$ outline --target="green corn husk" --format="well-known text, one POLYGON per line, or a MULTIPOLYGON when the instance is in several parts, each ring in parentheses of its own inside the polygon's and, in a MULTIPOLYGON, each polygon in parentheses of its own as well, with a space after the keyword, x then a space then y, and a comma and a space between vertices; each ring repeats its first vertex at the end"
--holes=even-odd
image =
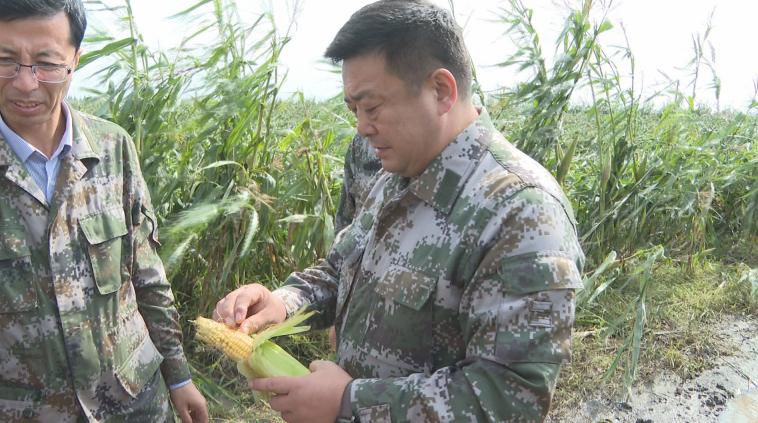
POLYGON ((194 322, 197 328, 197 338, 201 341, 220 350, 236 361, 238 371, 248 379, 282 376, 302 376, 311 373, 308 369, 270 339, 274 337, 301 333, 309 330, 310 326, 297 326, 315 313, 301 310, 285 321, 268 327, 256 334, 251 335, 248 341, 244 337, 240 340, 239 332, 220 323, 200 317, 194 322))
POLYGON ((287 376, 303 376, 311 373, 305 366, 272 341, 264 341, 246 360, 237 362, 238 371, 249 379, 266 377, 287 376))

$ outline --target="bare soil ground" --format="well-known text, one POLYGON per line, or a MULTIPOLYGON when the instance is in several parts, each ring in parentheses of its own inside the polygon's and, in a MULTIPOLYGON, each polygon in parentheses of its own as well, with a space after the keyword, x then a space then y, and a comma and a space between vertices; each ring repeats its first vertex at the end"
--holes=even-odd
POLYGON ((758 320, 742 317, 735 317, 719 323, 716 332, 719 343, 723 343, 727 350, 734 351, 732 355, 719 357, 712 368, 691 379, 683 380, 673 373, 663 372, 651 382, 635 387, 629 399, 610 398, 602 393, 597 393, 586 399, 578 409, 559 409, 553 411, 547 421, 551 423, 671 423, 729 423, 758 422, 758 387, 758 320), (737 418, 734 412, 738 406, 742 408, 737 418))

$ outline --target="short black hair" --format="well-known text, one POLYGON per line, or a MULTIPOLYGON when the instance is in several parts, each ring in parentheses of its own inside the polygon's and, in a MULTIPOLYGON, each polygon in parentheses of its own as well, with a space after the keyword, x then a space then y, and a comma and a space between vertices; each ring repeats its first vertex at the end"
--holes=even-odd
POLYGON ((335 64, 363 54, 378 53, 384 55, 388 70, 403 80, 412 88, 419 88, 430 72, 437 68, 442 67, 450 71, 455 78, 460 94, 466 99, 470 94, 472 77, 470 57, 464 43, 461 29, 448 11, 423 0, 381 0, 366 6, 355 12, 339 31, 325 52, 325 57, 331 59, 335 64))
POLYGON ((0 0, 0 21, 11 21, 20 19, 52 17, 61 12, 65 12, 69 20, 71 36, 71 42, 78 51, 83 40, 87 24, 85 9, 81 0, 0 0))

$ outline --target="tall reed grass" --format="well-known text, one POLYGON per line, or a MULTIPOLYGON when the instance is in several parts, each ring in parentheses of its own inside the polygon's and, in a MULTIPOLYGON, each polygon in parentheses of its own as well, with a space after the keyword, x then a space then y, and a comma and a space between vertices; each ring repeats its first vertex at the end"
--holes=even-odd
MULTIPOLYGON (((123 38, 104 32, 87 38, 89 53, 82 58, 82 66, 97 66, 102 88, 90 90, 81 106, 124 127, 133 135, 162 226, 164 259, 184 317, 210 313, 217 300, 240 284, 257 281, 275 288, 290 271, 312 263, 325 254, 334 236, 332 221, 341 178, 342 155, 355 125, 339 98, 315 103, 300 96, 282 99, 279 59, 289 40, 289 32, 279 33, 269 12, 241 19, 232 0, 200 0, 173 16, 198 30, 176 47, 155 52, 143 42, 129 0, 119 3, 96 1, 88 5, 116 16, 123 25, 123 38)), ((510 0, 498 14, 518 51, 501 66, 515 66, 526 76, 513 88, 486 98, 478 91, 507 138, 550 168, 572 199, 589 265, 584 290, 579 293, 579 321, 606 314, 600 300, 610 292, 634 292, 634 302, 601 322, 603 336, 624 339, 607 374, 623 368, 628 387, 633 382, 644 338, 649 286, 656 283, 655 268, 662 262, 692 266, 703 260, 737 260, 756 267, 758 190, 757 103, 748 111, 712 111, 698 105, 694 93, 704 67, 711 72, 715 99, 721 88, 704 48, 710 29, 695 39, 692 63, 692 95, 680 91, 678 82, 648 98, 635 85, 635 57, 628 47, 604 46, 603 35, 616 29, 606 17, 610 3, 584 0, 574 9, 567 9, 564 28, 555 46, 557 60, 548 67, 540 37, 533 24, 533 13, 518 0, 510 0), (577 91, 590 92, 592 104, 578 105, 572 101, 577 91)), ((304 351, 314 357, 328 354, 318 342, 304 351)))
POLYGON ((582 243, 588 256, 590 273, 579 296, 579 313, 598 314, 596 299, 609 291, 635 290, 635 300, 612 321, 603 322, 603 337, 625 336, 607 375, 623 365, 625 386, 630 389, 638 365, 647 315, 648 285, 656 282, 652 272, 661 260, 684 260, 688 265, 712 255, 724 240, 748 248, 748 260, 756 264, 756 173, 758 162, 755 133, 757 121, 751 112, 715 112, 696 107, 695 94, 704 67, 712 74, 714 94, 718 104, 721 83, 703 49, 712 26, 693 38, 691 96, 678 91, 679 83, 672 83, 670 88, 645 99, 635 83, 635 57, 628 47, 608 47, 602 44, 602 35, 614 28, 605 16, 613 3, 583 0, 575 10, 567 10, 564 28, 555 46, 555 63, 547 68, 540 37, 533 24, 533 12, 517 0, 511 0, 500 16, 518 50, 501 65, 515 66, 530 78, 498 97, 506 113, 521 112, 523 119, 509 131, 510 140, 551 169, 574 203, 582 243), (589 91, 593 102, 583 107, 571 106, 572 93, 581 90, 589 91))

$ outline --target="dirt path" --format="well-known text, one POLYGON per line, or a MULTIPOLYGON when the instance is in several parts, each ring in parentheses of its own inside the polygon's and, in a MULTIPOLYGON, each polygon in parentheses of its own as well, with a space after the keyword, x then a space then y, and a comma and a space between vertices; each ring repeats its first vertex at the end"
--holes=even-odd
POLYGON ((628 403, 600 396, 588 400, 577 410, 562 410, 562 415, 551 416, 547 421, 551 423, 601 423, 735 423, 758 422, 758 388, 754 385, 758 382, 758 321, 744 318, 738 318, 722 324, 722 330, 717 332, 724 342, 734 345, 735 355, 727 357, 721 357, 715 367, 690 380, 683 380, 672 373, 662 373, 653 383, 636 387, 628 403), (735 418, 732 410, 739 404, 744 410, 740 418, 735 418), (748 377, 752 379, 749 396, 737 397, 749 389, 748 377))

